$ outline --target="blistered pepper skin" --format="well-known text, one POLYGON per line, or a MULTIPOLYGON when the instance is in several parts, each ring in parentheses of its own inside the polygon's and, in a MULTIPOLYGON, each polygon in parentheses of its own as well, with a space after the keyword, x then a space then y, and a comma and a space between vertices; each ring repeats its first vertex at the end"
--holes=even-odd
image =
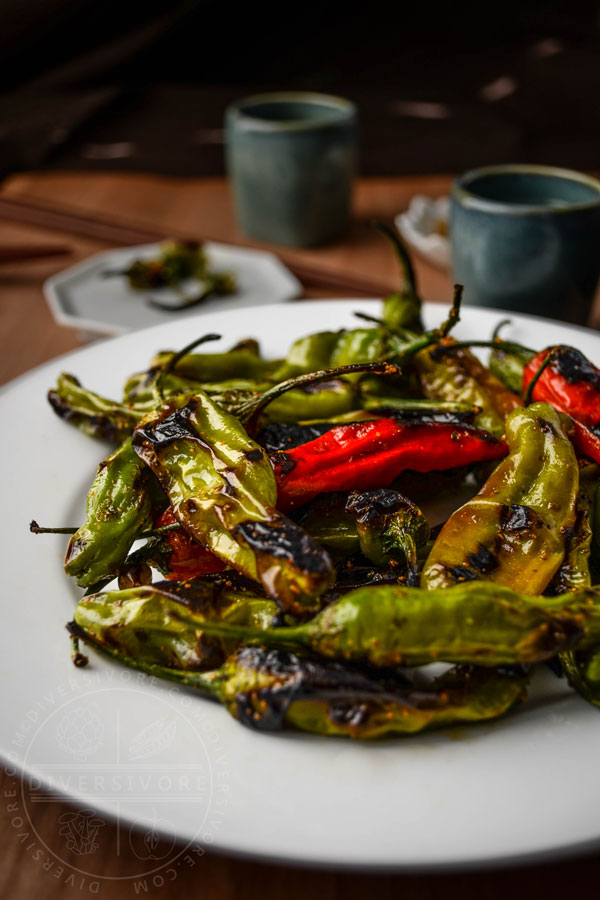
POLYGON ((238 420, 226 412, 207 395, 201 391, 175 397, 163 407, 144 418, 133 434, 133 448, 154 472, 168 497, 175 517, 192 537, 229 565, 262 584, 268 595, 282 604, 286 611, 302 614, 319 609, 319 597, 332 582, 334 575, 329 557, 305 532, 275 509, 277 490, 273 472, 266 454, 248 435, 238 420))
POLYGON ((75 376, 62 372, 58 377, 56 388, 48 391, 48 400, 55 413, 61 418, 74 425, 87 435, 120 443, 127 438, 141 417, 142 413, 128 406, 105 398, 83 387, 75 376))
POLYGON ((587 360, 579 350, 568 346, 559 346, 543 350, 535 356, 525 365, 523 375, 523 390, 525 390, 551 352, 552 358, 541 374, 533 389, 533 399, 548 402, 560 409, 590 428, 600 423, 600 370, 587 360))
POLYGON ((400 419, 383 418, 354 424, 336 426, 311 442, 288 451, 272 454, 271 459, 276 474, 278 489, 278 508, 285 510, 304 504, 322 492, 353 490, 369 490, 387 486, 403 471, 408 469, 421 472, 437 471, 499 458, 507 454, 506 445, 486 432, 460 422, 404 421, 400 419))
MULTIPOLYGON (((567 649, 587 650, 600 644, 600 609, 597 589, 591 588, 556 597, 527 596, 489 582, 469 582, 449 588, 431 591, 394 584, 360 587, 335 600, 313 618, 299 625, 259 628, 224 621, 219 617, 202 616, 199 626, 204 634, 251 645, 309 651, 322 658, 386 668, 401 666, 414 667, 442 661, 451 663, 489 667, 531 664, 549 659, 567 649)), ((192 609, 180 612, 181 620, 196 621, 192 609)))
POLYGON ((65 560, 65 571, 76 578, 78 585, 88 587, 117 574, 138 534, 151 522, 151 503, 147 489, 147 484, 151 474, 133 450, 130 437, 120 447, 99 466, 98 472, 88 495, 86 510, 86 521, 70 539, 65 560))
POLYGON ((563 561, 567 536, 575 523, 579 476, 574 450, 557 412, 549 404, 535 403, 524 409, 517 409, 507 419, 505 432, 510 453, 497 467, 476 496, 457 510, 445 524, 435 543, 422 572, 421 586, 431 589, 448 587, 458 582, 479 579, 510 587, 522 593, 542 594, 563 561))
MULTIPOLYGON (((475 420, 477 426, 499 437, 503 436, 505 419, 512 410, 522 406, 522 401, 519 396, 508 389, 494 376, 466 349, 437 356, 435 348, 431 349, 427 348, 416 355, 414 362, 424 395, 429 398, 446 401, 460 401, 476 406, 480 410, 475 420)), ((448 338, 447 344, 450 348, 453 342, 448 338)))
POLYGON ((279 610, 274 602, 249 591, 231 588, 219 583, 196 580, 186 583, 158 583, 117 591, 106 591, 82 598, 75 609, 74 622, 96 643, 150 664, 194 670, 214 667, 221 664, 226 656, 236 649, 238 642, 203 637, 202 622, 208 617, 226 622, 262 627, 270 625, 279 610))

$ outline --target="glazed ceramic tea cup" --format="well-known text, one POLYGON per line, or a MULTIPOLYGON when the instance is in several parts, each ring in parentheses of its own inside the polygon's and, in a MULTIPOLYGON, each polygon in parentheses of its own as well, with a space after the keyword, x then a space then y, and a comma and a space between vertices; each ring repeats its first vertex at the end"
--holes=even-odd
POLYGON ((600 271, 600 181, 579 172, 547 166, 515 164, 492 166, 470 171, 456 179, 451 192, 450 227, 454 280, 464 285, 464 303, 507 309, 583 324, 587 322, 600 271))
POLYGON ((237 218, 241 230, 250 237, 291 246, 315 246, 338 238, 348 226, 352 183, 355 171, 357 150, 357 118, 355 105, 343 98, 307 92, 285 92, 248 97, 233 104, 225 111, 227 169, 232 185, 237 218))

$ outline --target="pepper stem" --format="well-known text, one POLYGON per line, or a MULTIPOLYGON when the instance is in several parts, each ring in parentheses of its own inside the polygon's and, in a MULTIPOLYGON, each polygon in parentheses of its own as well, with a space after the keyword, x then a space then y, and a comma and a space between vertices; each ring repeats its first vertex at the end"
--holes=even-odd
POLYGON ((208 333, 191 342, 172 356, 162 368, 158 370, 155 376, 153 385, 151 385, 158 397, 160 402, 164 402, 164 391, 163 384, 166 377, 174 368, 180 360, 186 356, 194 349, 204 343, 221 339, 221 335, 213 333, 208 333))
POLYGON ((237 417, 243 424, 247 424, 265 407, 280 396, 290 390, 323 381, 342 375, 360 372, 368 372, 384 375, 399 375, 401 371, 398 364, 385 361, 380 362, 360 363, 322 370, 297 376, 279 383, 266 391, 258 397, 249 401, 241 406, 237 412, 237 417))
POLYGON ((405 283, 413 296, 418 297, 416 278, 413 266, 409 255, 404 245, 395 230, 383 222, 378 221, 374 223, 377 230, 390 240, 393 246, 400 264, 404 278, 405 283))
POLYGON ((492 333, 492 340, 500 340, 499 335, 501 330, 506 326, 512 324, 512 320, 508 318, 505 318, 499 321, 492 333))
POLYGON ((558 353, 559 349, 558 347, 553 347, 548 353, 530 381, 524 395, 524 403, 526 407, 532 402, 533 396, 533 391, 537 383, 544 371, 549 365, 558 353))
POLYGON ((79 651, 79 639, 76 634, 71 634, 71 658, 74 665, 80 669, 88 665, 89 658, 79 651))
POLYGON ((470 340, 453 342, 452 344, 445 344, 435 348, 431 354, 434 359, 464 349, 469 349, 472 347, 478 347, 502 350, 511 353, 523 355, 527 354, 528 358, 535 355, 536 351, 514 342, 510 342, 499 338, 495 338, 491 340, 470 340))
POLYGON ((64 534, 71 535, 75 533, 78 529, 74 527, 43 527, 38 524, 36 520, 31 520, 29 527, 29 531, 34 534, 64 534))
POLYGON ((390 325, 382 319, 362 312, 355 311, 354 316, 360 319, 377 325, 385 329, 391 333, 403 339, 408 340, 414 339, 415 334, 405 329, 396 328, 390 325))
POLYGON ((76 641, 80 639, 104 655, 109 657, 122 664, 143 672, 148 675, 172 681, 186 686, 195 688, 215 699, 222 699, 221 687, 225 677, 224 670, 218 669, 208 672, 187 671, 146 662, 142 659, 131 657, 104 643, 82 628, 76 622, 70 621, 66 627, 72 638, 76 641))
POLYGON ((464 287, 459 284, 455 284, 453 290, 453 299, 450 311, 447 317, 438 329, 433 332, 441 339, 445 338, 454 327, 460 321, 460 311, 464 287))
MULTIPOLYGON (((77 527, 45 527, 39 526, 35 520, 32 520, 29 527, 30 532, 36 534, 60 534, 71 535, 76 533, 80 529, 77 527)), ((146 531, 140 532, 135 539, 145 539, 181 529, 181 523, 175 522, 146 531)))

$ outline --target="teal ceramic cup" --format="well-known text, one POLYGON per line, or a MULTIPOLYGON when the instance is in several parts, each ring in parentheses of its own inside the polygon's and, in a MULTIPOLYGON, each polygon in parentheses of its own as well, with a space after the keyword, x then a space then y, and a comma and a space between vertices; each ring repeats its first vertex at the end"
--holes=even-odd
POLYGON ((283 245, 303 247, 314 246, 331 241, 343 234, 349 222, 352 183, 356 168, 357 146, 357 110, 350 101, 332 96, 306 92, 283 92, 248 97, 230 105, 225 115, 227 171, 231 181, 238 224, 243 232, 250 237, 283 245))
POLYGON ((456 179, 451 192, 450 230, 454 281, 464 285, 464 303, 506 309, 583 324, 587 322, 600 271, 600 181, 581 173, 554 167, 515 164, 492 166, 470 171, 456 179))

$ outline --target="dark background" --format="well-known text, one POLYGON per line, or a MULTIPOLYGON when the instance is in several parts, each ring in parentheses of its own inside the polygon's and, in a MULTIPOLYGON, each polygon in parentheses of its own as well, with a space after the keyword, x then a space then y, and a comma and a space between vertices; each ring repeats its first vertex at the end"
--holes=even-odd
POLYGON ((343 94, 358 102, 361 125, 361 173, 369 175, 459 171, 474 165, 505 161, 529 161, 600 170, 600 19, 598 3, 579 0, 549 4, 530 2, 429 4, 365 0, 359 5, 337 2, 290 4, 147 0, 142 4, 113 0, 0 0, 0 54, 3 90, 0 99, 0 175, 28 168, 79 168, 136 170, 185 175, 211 175, 223 172, 222 113, 229 100, 251 92, 276 89, 306 89, 343 94))

